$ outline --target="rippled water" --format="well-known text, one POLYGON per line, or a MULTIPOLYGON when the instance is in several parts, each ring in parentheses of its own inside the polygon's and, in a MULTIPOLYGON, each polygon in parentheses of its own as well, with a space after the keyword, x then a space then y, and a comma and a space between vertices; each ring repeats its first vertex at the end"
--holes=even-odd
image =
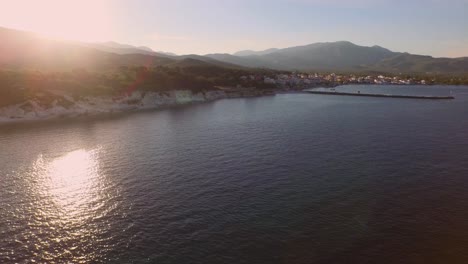
POLYGON ((403 87, 347 86, 339 89, 403 94, 453 94, 457 99, 440 101, 297 94, 286 94, 269 97, 224 100, 161 111, 153 111, 90 119, 76 119, 0 126, 0 263, 200 263, 468 263, 468 87, 403 87))

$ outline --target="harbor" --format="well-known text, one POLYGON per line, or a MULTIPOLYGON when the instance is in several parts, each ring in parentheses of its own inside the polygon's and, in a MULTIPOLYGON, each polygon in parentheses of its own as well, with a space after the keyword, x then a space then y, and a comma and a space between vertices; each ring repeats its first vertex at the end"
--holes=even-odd
POLYGON ((440 100, 455 99, 455 97, 451 96, 433 96, 407 95, 403 95, 383 94, 361 93, 360 92, 356 93, 343 92, 329 91, 306 91, 306 93, 315 94, 329 95, 346 96, 354 96, 371 97, 375 97, 394 98, 415 99, 421 99, 440 100))

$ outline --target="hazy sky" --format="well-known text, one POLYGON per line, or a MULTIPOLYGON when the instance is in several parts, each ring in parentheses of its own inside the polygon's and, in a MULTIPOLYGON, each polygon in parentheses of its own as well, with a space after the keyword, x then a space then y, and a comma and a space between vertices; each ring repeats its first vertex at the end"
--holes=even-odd
POLYGON ((70 0, 0 0, 0 26, 36 31, 53 37, 91 41, 105 41, 112 40, 123 43, 148 46, 156 50, 173 52, 179 54, 195 53, 200 54, 224 52, 229 53, 245 49, 261 50, 274 47, 281 48, 319 42, 346 40, 365 46, 378 45, 397 51, 448 57, 468 56, 468 0, 256 0, 70 0))

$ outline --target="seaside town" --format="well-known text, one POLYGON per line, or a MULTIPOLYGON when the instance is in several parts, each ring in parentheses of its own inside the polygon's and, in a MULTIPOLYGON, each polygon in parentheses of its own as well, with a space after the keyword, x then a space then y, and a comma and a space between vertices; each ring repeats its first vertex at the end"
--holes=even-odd
POLYGON ((305 73, 282 73, 268 76, 254 75, 243 76, 239 78, 244 82, 253 81, 261 81, 262 79, 265 84, 275 85, 280 88, 286 89, 299 90, 307 88, 311 88, 319 86, 324 87, 334 87, 339 85, 354 84, 366 84, 389 85, 425 85, 433 82, 418 78, 405 76, 396 76, 374 75, 360 76, 352 74, 346 75, 332 73, 328 74, 313 73, 309 74, 305 73))

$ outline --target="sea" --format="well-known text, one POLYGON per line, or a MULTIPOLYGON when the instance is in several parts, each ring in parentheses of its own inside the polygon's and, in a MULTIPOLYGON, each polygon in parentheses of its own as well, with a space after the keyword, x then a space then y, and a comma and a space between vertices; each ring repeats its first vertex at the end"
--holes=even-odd
POLYGON ((103 116, 0 125, 0 263, 311 263, 468 263, 468 86, 398 86, 350 85, 337 87, 336 91, 415 95, 453 95, 455 100, 436 100, 358 97, 296 93, 250 98, 227 99, 160 110, 115 114, 103 116))

